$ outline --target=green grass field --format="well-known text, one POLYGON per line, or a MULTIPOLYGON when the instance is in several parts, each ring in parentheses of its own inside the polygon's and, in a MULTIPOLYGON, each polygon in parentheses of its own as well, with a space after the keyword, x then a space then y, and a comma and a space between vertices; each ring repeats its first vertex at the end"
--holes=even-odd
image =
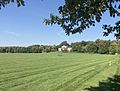
POLYGON ((90 54, 70 53, 44 53, 40 54, 0 54, 0 91, 84 91, 84 89, 89 87, 92 86, 97 86, 99 82, 103 80, 113 76, 114 74, 118 74, 120 72, 118 69, 119 66, 117 64, 118 57, 114 55, 108 55, 90 54), (112 65, 110 67, 109 65, 109 61, 112 61, 112 65))

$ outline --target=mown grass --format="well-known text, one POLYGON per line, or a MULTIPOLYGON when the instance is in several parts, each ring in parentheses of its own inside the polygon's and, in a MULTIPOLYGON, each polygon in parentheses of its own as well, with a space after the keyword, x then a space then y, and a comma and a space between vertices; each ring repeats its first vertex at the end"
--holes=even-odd
POLYGON ((109 78, 107 77, 111 77, 115 74, 118 73, 119 67, 117 63, 117 56, 111 55, 88 54, 71 53, 44 53, 40 54, 0 54, 0 91, 84 91, 84 89, 90 86, 97 86, 99 82, 99 81, 109 78), (112 61, 112 66, 109 66, 109 61, 112 61))

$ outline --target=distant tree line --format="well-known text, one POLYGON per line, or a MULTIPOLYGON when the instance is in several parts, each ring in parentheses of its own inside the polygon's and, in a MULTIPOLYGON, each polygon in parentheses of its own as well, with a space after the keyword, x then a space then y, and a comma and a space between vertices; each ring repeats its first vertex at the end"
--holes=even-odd
POLYGON ((98 39, 94 41, 87 41, 75 42, 70 44, 66 41, 64 41, 58 45, 34 45, 26 47, 0 47, 0 53, 40 53, 47 52, 45 53, 51 52, 55 52, 59 50, 57 49, 64 45, 65 46, 71 47, 72 48, 72 52, 85 53, 91 53, 106 54, 111 54, 120 53, 120 41, 114 40, 113 41, 107 40, 102 40, 98 39))
POLYGON ((53 52, 57 51, 57 50, 56 46, 40 45, 31 45, 33 46, 23 47, 0 47, 0 53, 40 53, 44 52, 48 53, 49 52, 53 52))
POLYGON ((114 41, 106 40, 102 40, 98 39, 95 41, 84 41, 72 43, 71 45, 73 52, 88 53, 92 53, 107 54, 112 54, 119 53, 120 51, 120 41, 112 40, 114 41))

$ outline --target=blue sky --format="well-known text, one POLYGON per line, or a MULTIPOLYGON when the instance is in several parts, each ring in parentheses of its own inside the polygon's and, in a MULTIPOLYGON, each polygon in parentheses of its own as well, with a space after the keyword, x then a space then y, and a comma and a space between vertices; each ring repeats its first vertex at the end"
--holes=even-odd
POLYGON ((113 19, 109 17, 108 13, 105 13, 101 22, 102 23, 96 24, 96 26, 86 30, 81 34, 77 34, 69 36, 68 37, 60 27, 56 25, 52 26, 46 26, 42 23, 45 18, 49 18, 50 13, 57 14, 58 14, 57 7, 64 4, 64 0, 44 0, 42 3, 41 0, 26 0, 25 2, 26 6, 17 8, 15 4, 10 4, 4 8, 3 7, 0 11, 0 46, 26 46, 30 45, 39 44, 49 45, 58 44, 62 42, 63 41, 68 41, 69 43, 74 42, 85 40, 95 40, 99 38, 100 39, 107 39, 105 40, 111 39, 115 39, 113 35, 111 35, 108 37, 103 37, 103 33, 102 24, 113 24, 118 18, 113 19))

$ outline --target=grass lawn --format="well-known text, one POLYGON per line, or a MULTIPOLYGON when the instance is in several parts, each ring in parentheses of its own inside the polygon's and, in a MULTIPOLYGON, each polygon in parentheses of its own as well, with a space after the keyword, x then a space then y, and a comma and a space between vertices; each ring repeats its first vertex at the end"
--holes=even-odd
POLYGON ((117 63, 118 57, 114 55, 109 55, 91 54, 71 53, 51 53, 31 54, 11 54, 7 53, 5 54, 0 54, 0 91, 83 91, 91 86, 97 86, 99 82, 109 77, 111 77, 115 74, 119 72, 118 69, 117 63), (112 65, 110 67, 109 65, 109 61, 112 61, 112 65))

